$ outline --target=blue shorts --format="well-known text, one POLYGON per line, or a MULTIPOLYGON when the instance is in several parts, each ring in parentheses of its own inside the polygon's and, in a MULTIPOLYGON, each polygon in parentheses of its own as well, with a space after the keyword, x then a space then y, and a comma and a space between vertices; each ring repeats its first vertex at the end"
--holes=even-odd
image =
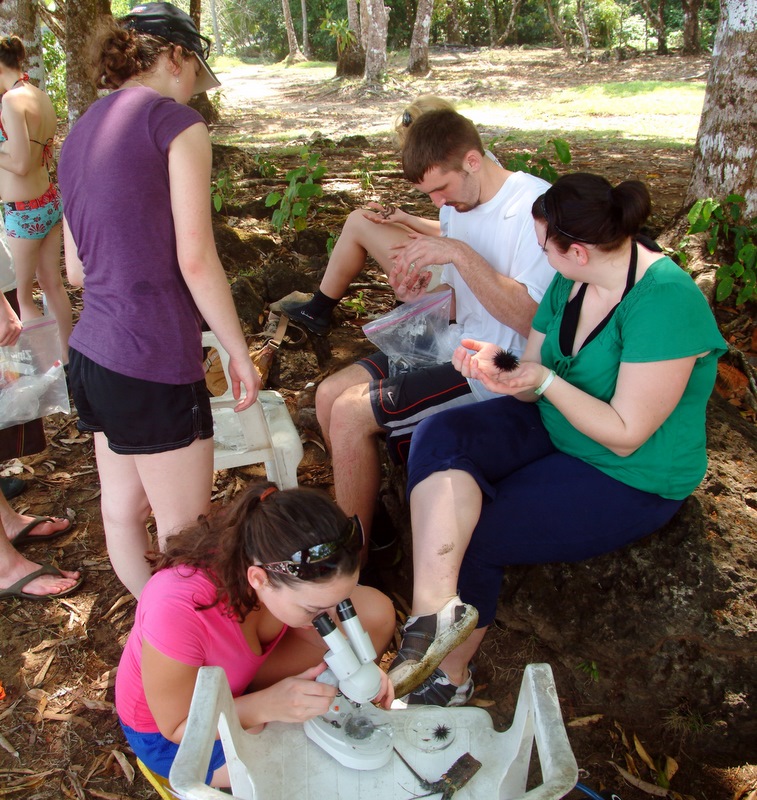
POLYGON ((479 609, 479 628, 490 624, 495 616, 504 569, 509 565, 580 561, 621 548, 657 530, 668 522, 684 501, 665 498, 627 486, 580 459, 555 449, 542 421, 536 404, 503 397, 435 415, 418 426, 413 438, 408 465, 408 492, 433 473, 454 469, 472 474, 483 494, 482 511, 463 560, 458 586, 461 599, 479 609))
POLYGON ((77 426, 80 431, 101 432, 105 434, 110 449, 119 454, 128 455, 150 454, 180 449, 188 446, 197 439, 207 439, 213 437, 213 423, 209 396, 204 380, 188 384, 166 384, 129 377, 101 366, 72 348, 69 348, 69 386, 79 417, 77 426))
POLYGON ((387 450, 394 463, 403 464, 407 462, 413 432, 421 420, 440 411, 476 402, 467 380, 449 362, 406 372, 389 378, 388 357, 380 351, 357 362, 368 371, 374 380, 369 383, 369 394, 374 415, 378 424, 386 433, 387 450))
POLYGON ((35 240, 45 238, 53 227, 62 220, 62 204, 56 186, 51 183, 45 193, 40 197, 34 200, 3 203, 7 237, 35 240))
MULTIPOLYGON (((122 728, 128 742, 135 754, 151 771, 164 778, 168 779, 169 773, 178 751, 179 745, 167 739, 159 733, 141 733, 120 722, 122 728)), ((220 740, 215 740, 205 783, 209 785, 215 771, 226 763, 225 757, 220 740)))

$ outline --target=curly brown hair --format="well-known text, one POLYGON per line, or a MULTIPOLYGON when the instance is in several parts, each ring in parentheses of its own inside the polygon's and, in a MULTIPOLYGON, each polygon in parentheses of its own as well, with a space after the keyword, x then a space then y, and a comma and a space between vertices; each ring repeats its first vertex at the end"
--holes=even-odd
POLYGON ((0 37, 0 62, 6 67, 10 69, 20 69, 26 58, 26 51, 22 39, 16 35, 0 37))
MULTIPOLYGON (((169 537, 166 541, 162 552, 147 555, 154 572, 171 567, 184 566, 204 571, 216 588, 216 598, 210 607, 220 603, 241 622, 257 605, 258 599, 247 578, 248 568, 253 565, 273 563, 289 559, 293 553, 321 544, 338 540, 348 522, 347 517, 326 493, 312 488, 277 490, 275 484, 263 482, 250 485, 229 506, 219 506, 209 515, 200 519, 197 525, 169 537)), ((353 574, 359 566, 359 552, 341 549, 335 555, 337 562, 332 576, 353 574)), ((269 582, 276 585, 295 585, 300 579, 287 574, 267 572, 269 582)), ((325 581, 331 578, 327 576, 315 581, 325 581)))
POLYGON ((183 58, 188 58, 193 55, 192 51, 181 45, 174 44, 160 37, 126 28, 111 18, 106 18, 99 26, 90 44, 93 81, 98 89, 118 89, 128 80, 153 69, 162 53, 173 53, 175 47, 180 47, 183 58))

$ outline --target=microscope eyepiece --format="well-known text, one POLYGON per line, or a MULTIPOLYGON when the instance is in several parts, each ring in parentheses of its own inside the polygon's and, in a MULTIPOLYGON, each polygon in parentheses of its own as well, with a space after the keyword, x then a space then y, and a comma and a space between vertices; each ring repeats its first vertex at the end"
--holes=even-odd
POLYGON ((315 628, 322 637, 326 637, 336 629, 336 625, 327 613, 323 612, 312 621, 315 628))

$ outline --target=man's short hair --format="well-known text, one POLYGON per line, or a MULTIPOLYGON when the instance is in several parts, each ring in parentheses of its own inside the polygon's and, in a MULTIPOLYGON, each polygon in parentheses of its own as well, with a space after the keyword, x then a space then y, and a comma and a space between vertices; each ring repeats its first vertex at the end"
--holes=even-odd
POLYGON ((484 148, 476 127, 469 119, 452 110, 443 109, 424 113, 410 125, 402 153, 402 160, 405 177, 413 184, 421 183, 429 170, 438 166, 444 171, 461 170, 464 156, 473 149, 484 156, 484 148))

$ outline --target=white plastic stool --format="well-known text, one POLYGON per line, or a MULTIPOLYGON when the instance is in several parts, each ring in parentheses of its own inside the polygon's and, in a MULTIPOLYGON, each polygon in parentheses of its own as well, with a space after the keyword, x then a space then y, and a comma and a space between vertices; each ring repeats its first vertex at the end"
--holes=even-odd
MULTIPOLYGON (((248 734, 241 728, 224 671, 218 667, 200 668, 185 732, 169 777, 173 791, 183 800, 219 800, 230 797, 204 784, 216 732, 220 733, 235 799, 242 800, 323 800, 327 798, 348 798, 352 800, 402 800, 426 793, 406 766, 395 755, 382 769, 357 771, 340 765, 306 737, 301 724, 269 723, 259 735, 248 734)), ((455 800, 556 800, 565 796, 575 785, 578 778, 577 766, 564 727, 551 669, 548 664, 531 664, 525 670, 512 726, 502 733, 494 731, 490 715, 481 708, 463 707, 442 710, 454 720, 455 737, 448 747, 428 753, 413 745, 413 723, 431 707, 419 706, 387 712, 394 732, 394 746, 422 777, 435 782, 466 751, 483 764, 467 785, 455 793, 455 800), (534 740, 538 751, 542 782, 526 791, 534 740)))
POLYGON ((249 408, 237 413, 231 412, 237 402, 233 397, 228 369, 229 356, 212 332, 203 332, 203 347, 213 347, 218 351, 228 388, 222 396, 211 398, 211 403, 216 431, 214 446, 214 466, 216 470, 264 462, 267 478, 281 489, 297 487, 297 468, 303 456, 303 447, 284 400, 280 393, 270 390, 260 390, 258 400, 249 408), (217 430, 231 428, 235 434, 233 447, 224 446, 217 430))

